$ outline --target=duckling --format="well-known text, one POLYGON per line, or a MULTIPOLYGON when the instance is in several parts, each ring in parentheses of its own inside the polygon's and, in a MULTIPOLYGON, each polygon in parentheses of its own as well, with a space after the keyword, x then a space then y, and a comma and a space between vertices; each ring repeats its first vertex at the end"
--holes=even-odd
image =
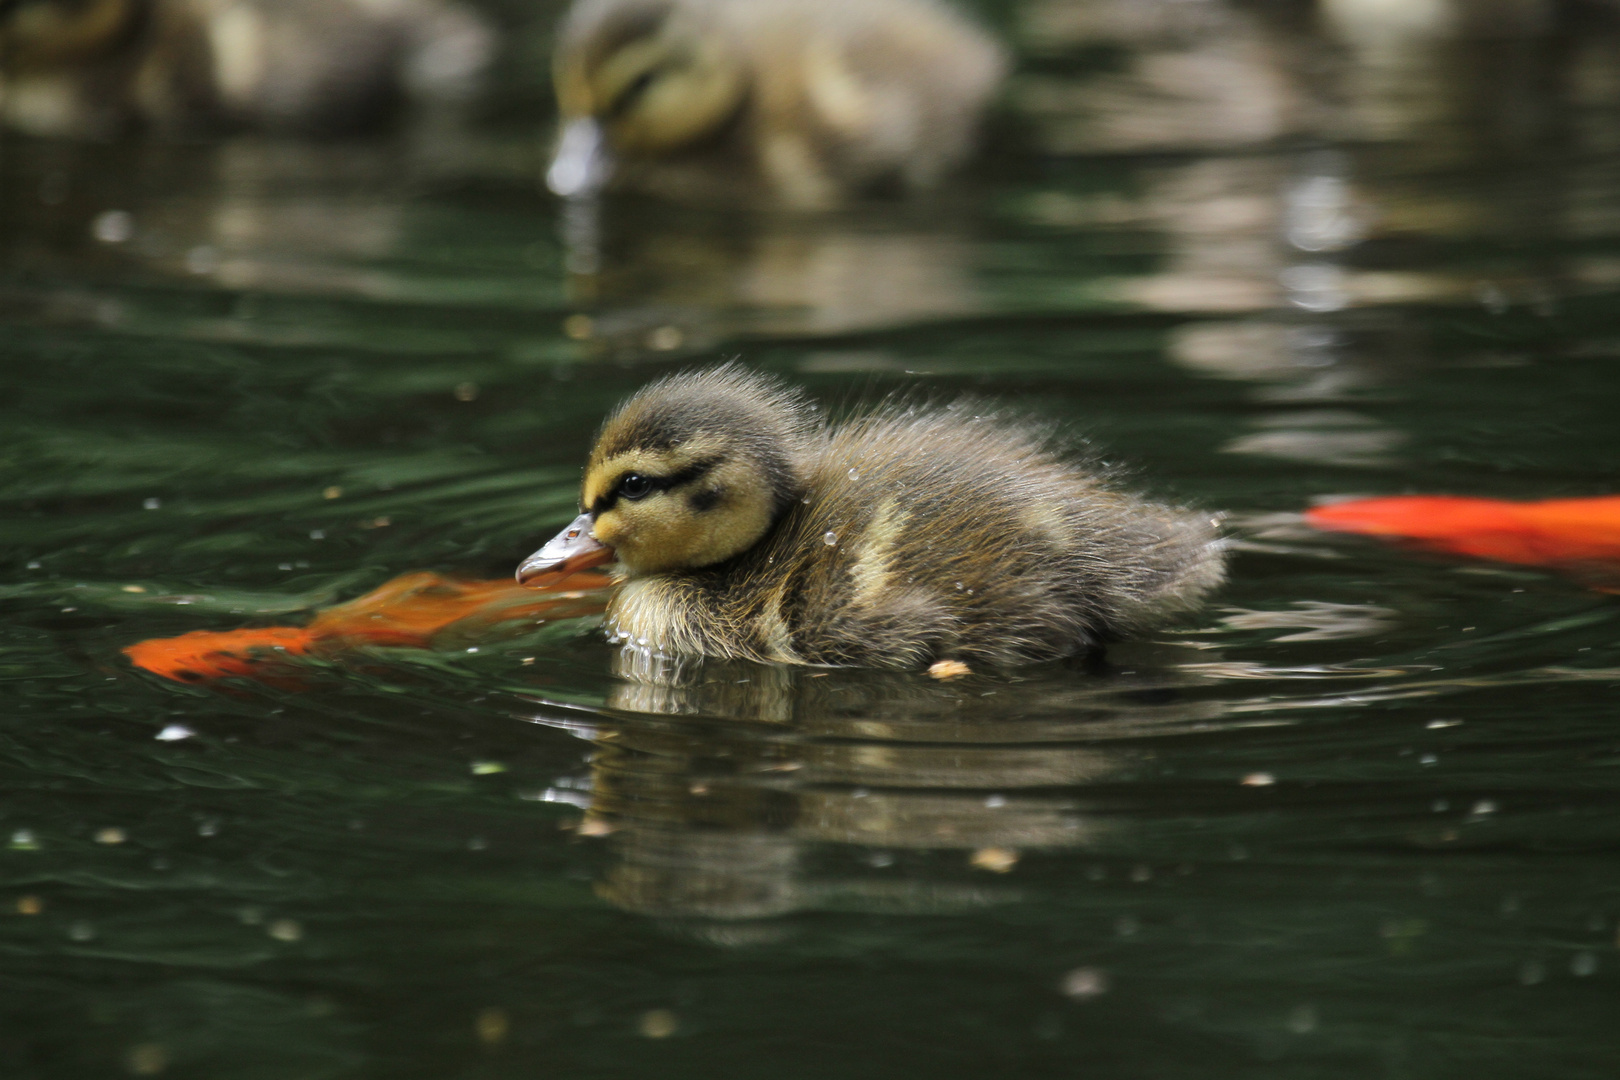
POLYGON ((611 182, 681 195, 762 185, 788 204, 809 208, 832 205, 845 196, 889 184, 912 190, 931 186, 970 152, 979 115, 1005 73, 1006 60, 999 44, 939 0, 578 0, 561 25, 553 66, 562 128, 547 184, 558 195, 582 194, 611 182))
POLYGON ((543 587, 579 570, 615 561, 621 581, 607 611, 611 638, 665 654, 800 664, 918 669, 942 660, 999 667, 1078 654, 1195 605, 1224 576, 1220 546, 1211 516, 1159 505, 1117 490, 1100 473, 1064 458, 1044 426, 992 412, 970 399, 942 407, 897 401, 833 428, 798 390, 735 364, 666 377, 631 396, 605 422, 585 467, 578 518, 518 567, 519 582, 543 587))
POLYGON ((0 120, 17 129, 48 136, 105 136, 135 125, 176 132, 227 126, 313 134, 357 130, 376 122, 400 99, 435 107, 467 99, 490 58, 493 37, 481 17, 451 0, 101 0, 0 0, 0 120))

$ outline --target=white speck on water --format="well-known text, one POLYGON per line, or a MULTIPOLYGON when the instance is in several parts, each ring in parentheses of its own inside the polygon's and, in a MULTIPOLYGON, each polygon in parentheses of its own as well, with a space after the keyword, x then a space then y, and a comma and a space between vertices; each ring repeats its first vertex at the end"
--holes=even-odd
POLYGON ((1438 719, 1429 721, 1425 726, 1431 730, 1441 729, 1459 726, 1464 722, 1460 719, 1438 719))
POLYGON ((162 506, 161 499, 154 497, 150 497, 143 500, 142 507, 146 510, 157 510, 162 506))
POLYGON ((954 584, 955 589, 958 591, 963 591, 965 585, 960 581, 956 581, 954 584))
POLYGON ((68 937, 75 942, 86 942, 95 938, 96 934, 95 928, 88 921, 80 920, 71 924, 68 929, 68 937))
POLYGON ((290 571, 294 568, 291 562, 278 563, 278 570, 283 571, 290 571))
POLYGON ((592 799, 589 793, 569 789, 565 787, 549 787, 539 792, 520 792, 517 796, 521 800, 570 805, 583 809, 590 809, 592 799))
POLYGON ((310 530, 309 538, 313 540, 320 540, 324 539, 326 534, 323 529, 310 530))
POLYGON ((852 468, 848 470, 848 477, 852 480, 858 480, 861 478, 855 469, 852 468))
POLYGON ((1301 1035, 1307 1034, 1316 1029, 1318 1022, 1317 1012, 1312 1005, 1300 1005, 1293 1009, 1289 1014, 1286 1025, 1290 1032, 1301 1035))
POLYGON ((474 654, 480 652, 479 647, 474 646, 468 647, 465 651, 468 653, 474 654))
POLYGON ((267 934, 277 940, 284 942, 294 942, 300 940, 303 935, 303 928, 298 921, 291 919, 277 919, 270 923, 266 929, 267 934))
POLYGON ((1438 756, 1432 753, 1422 754, 1419 760, 1421 765, 1430 766, 1437 764, 1438 756))
POLYGON ((1261 787, 1274 785, 1276 781, 1273 774, 1262 772, 1246 774, 1239 782, 1244 786, 1261 787))
POLYGON ((836 546, 838 539, 836 532, 829 531, 823 535, 823 542, 828 546, 836 546))
POLYGON ((997 794, 986 797, 984 805, 988 808, 1000 808, 1006 806, 1006 800, 1004 796, 997 794))
POLYGON ((183 725, 177 724, 169 724, 153 737, 160 741, 171 742, 193 737, 196 733, 183 725))
POLYGON ((27 569, 36 570, 41 568, 42 564, 40 561, 35 560, 27 563, 27 569))
POLYGON ((1499 808, 1497 803, 1493 800, 1480 800, 1475 802, 1470 812, 1474 816, 1482 817, 1496 812, 1499 808))
POLYGON ((18 829, 13 832, 9 845, 12 850, 31 851, 39 850, 39 845, 32 831, 27 829, 18 829))
POLYGON ((219 831, 219 824, 217 820, 205 820, 198 825, 197 832, 199 836, 206 837, 211 837, 217 835, 219 831))
POLYGON ((1080 967, 1066 973, 1060 983, 1061 992, 1071 998, 1082 1001, 1093 999, 1107 992, 1110 984, 1108 974, 1101 969, 1092 967, 1080 967))
POLYGON ((1598 959, 1594 953, 1587 951, 1578 952, 1571 960, 1570 967, 1571 974, 1580 977, 1590 976, 1596 972, 1598 967, 1598 959))
POLYGON ((851 795, 852 798, 866 798, 871 794, 870 790, 864 787, 857 787, 852 790, 851 795))
POLYGON ((867 858, 867 862, 872 866, 876 868, 886 868, 894 865, 895 859, 892 853, 884 851, 874 851, 867 858))

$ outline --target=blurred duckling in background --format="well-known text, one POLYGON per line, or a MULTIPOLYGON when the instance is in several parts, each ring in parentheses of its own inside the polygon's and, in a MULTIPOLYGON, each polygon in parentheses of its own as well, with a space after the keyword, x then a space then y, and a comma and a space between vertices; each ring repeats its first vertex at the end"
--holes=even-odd
POLYGON ((431 107, 463 103, 476 89, 492 53, 493 35, 479 14, 447 0, 0 0, 0 116, 9 127, 44 136, 103 137, 137 126, 178 133, 227 127, 319 134, 355 131, 376 123, 402 102, 431 107))
POLYGON ((927 189, 972 150, 979 115, 1005 73, 1005 53, 989 36, 938 0, 578 0, 561 27, 553 67, 563 127, 546 182, 560 196, 588 193, 610 183, 684 197, 765 188, 786 203, 807 208, 828 206, 851 194, 886 187, 927 189))
POLYGON ((988 412, 972 400, 941 407, 894 403, 832 429, 798 391, 734 364, 665 378, 633 395, 606 421, 585 469, 579 518, 518 568, 519 582, 543 587, 582 569, 616 560, 622 581, 607 612, 613 639, 665 655, 914 669, 944 661, 1008 665, 1074 655, 1193 607, 1223 578, 1222 556, 1212 517, 1149 502, 1114 489, 1103 476, 1062 458, 1042 426, 988 412))

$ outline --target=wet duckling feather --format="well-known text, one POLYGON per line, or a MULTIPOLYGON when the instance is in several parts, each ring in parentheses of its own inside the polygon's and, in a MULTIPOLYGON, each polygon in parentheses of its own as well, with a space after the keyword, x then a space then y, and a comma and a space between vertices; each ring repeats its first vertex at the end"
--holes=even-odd
MULTIPOLYGON (((609 608, 608 627, 616 638, 663 653, 811 664, 917 668, 941 659, 1008 665, 1075 655, 1197 604, 1223 577, 1220 547, 1212 517, 1157 504, 1116 489, 1106 477, 1063 456, 1049 429, 967 399, 944 407, 897 401, 834 428, 794 389, 733 364, 665 379, 640 390, 606 421, 585 472, 581 518, 572 526, 615 554, 624 578, 609 608)), ((528 562, 519 578, 557 572, 558 554, 528 562)))

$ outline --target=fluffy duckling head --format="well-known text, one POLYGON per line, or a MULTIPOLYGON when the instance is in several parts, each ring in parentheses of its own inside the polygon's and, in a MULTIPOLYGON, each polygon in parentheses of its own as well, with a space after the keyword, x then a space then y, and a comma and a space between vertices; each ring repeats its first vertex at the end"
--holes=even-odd
POLYGON ((560 196, 586 193, 608 182, 616 160, 664 156, 716 134, 739 111, 748 92, 745 65, 719 26, 705 16, 706 4, 673 0, 585 0, 574 7, 562 27, 554 60, 554 75, 563 125, 557 152, 546 176, 549 187, 560 196))
POLYGON ((0 52, 4 52, 7 65, 16 70, 50 70, 73 67, 96 59, 117 48, 137 32, 148 6, 140 0, 0 0, 0 52))
POLYGON ((722 562, 757 544, 802 491, 805 461, 821 431, 818 413, 793 389, 732 364, 674 376, 646 387, 622 404, 606 421, 586 465, 580 501, 582 514, 562 533, 519 566, 518 581, 537 586, 552 584, 571 573, 615 558, 629 577, 699 568, 722 562))

